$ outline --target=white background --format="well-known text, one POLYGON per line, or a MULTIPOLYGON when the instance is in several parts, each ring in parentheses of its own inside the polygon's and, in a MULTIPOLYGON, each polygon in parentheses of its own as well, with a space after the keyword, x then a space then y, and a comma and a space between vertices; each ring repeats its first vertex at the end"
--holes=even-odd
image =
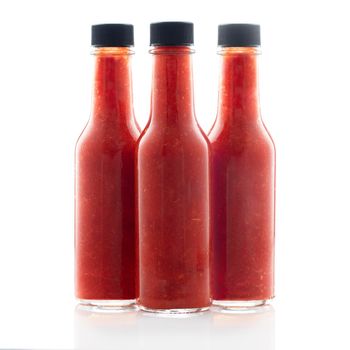
POLYGON ((75 347, 137 349, 165 348, 244 349, 349 349, 350 285, 350 136, 350 89, 350 28, 347 1, 261 1, 211 1, 117 1, 13 1, 0 2, 0 279, 0 348, 52 348, 71 349, 75 347), (237 316, 211 314, 191 319, 158 319, 139 314, 95 315, 76 310, 73 294, 73 160, 75 142, 88 119, 90 108, 92 69, 89 42, 91 24, 114 22, 134 23, 135 27, 136 54, 134 58, 134 89, 136 117, 143 126, 148 118, 150 90, 149 22, 166 20, 186 20, 195 22, 196 55, 194 59, 197 119, 206 131, 213 122, 216 114, 218 61, 216 53, 217 24, 235 22, 260 23, 262 27, 261 100, 263 117, 276 143, 277 159, 276 298, 273 309, 261 314, 237 316))

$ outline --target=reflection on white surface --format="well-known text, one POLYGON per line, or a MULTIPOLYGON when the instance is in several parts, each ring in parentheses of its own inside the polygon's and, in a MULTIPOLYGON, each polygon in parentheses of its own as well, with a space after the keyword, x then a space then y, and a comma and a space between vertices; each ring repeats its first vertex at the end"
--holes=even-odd
POLYGON ((210 331, 212 316, 209 312, 199 313, 201 314, 177 315, 168 315, 170 316, 158 315, 142 312, 138 314, 138 318, 140 349, 165 349, 169 350, 178 349, 186 349, 188 348, 206 350, 211 349, 210 340, 210 331))
POLYGON ((213 348, 222 349, 255 350, 274 350, 275 326, 275 314, 272 306, 265 306, 261 308, 257 308, 254 312, 236 314, 226 313, 213 313, 211 331, 213 348))
POLYGON ((88 309, 78 305, 75 310, 74 337, 75 349, 92 349, 96 350, 113 349, 138 349, 136 326, 136 318, 137 314, 135 311, 125 312, 107 312, 89 311, 88 309))
POLYGON ((274 350, 274 309, 270 306, 264 307, 255 312, 238 314, 209 312, 187 316, 166 316, 132 311, 115 313, 111 312, 105 313, 90 311, 77 306, 75 313, 75 349, 141 349, 145 350, 190 348, 204 350, 208 349, 267 350, 274 350))

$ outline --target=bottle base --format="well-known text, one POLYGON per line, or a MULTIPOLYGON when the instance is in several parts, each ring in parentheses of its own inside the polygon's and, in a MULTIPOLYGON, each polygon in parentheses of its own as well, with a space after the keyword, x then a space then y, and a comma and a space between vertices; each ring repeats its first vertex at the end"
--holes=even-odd
POLYGON ((264 299, 260 300, 213 300, 212 307, 213 311, 226 312, 239 312, 254 311, 262 308, 270 303, 272 299, 264 299))
POLYGON ((134 299, 120 300, 106 300, 100 299, 102 300, 84 299, 77 299, 79 304, 80 304, 81 308, 86 309, 88 309, 92 311, 127 311, 131 310, 136 309, 136 300, 134 299))
POLYGON ((166 309, 156 309, 150 308, 140 305, 139 306, 140 310, 144 311, 144 312, 160 314, 165 315, 172 315, 191 314, 204 312, 209 310, 209 306, 200 308, 186 308, 166 309))

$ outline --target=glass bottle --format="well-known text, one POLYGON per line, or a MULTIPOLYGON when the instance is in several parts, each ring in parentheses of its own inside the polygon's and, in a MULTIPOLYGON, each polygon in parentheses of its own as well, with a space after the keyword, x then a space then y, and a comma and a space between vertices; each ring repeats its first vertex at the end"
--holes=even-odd
POLYGON ((136 298, 136 283, 135 279, 136 267, 135 200, 135 146, 140 131, 134 116, 132 94, 131 63, 133 40, 133 26, 122 24, 105 24, 92 26, 92 42, 95 65, 92 112, 89 122, 80 136, 76 146, 75 169, 75 263, 76 297, 81 303, 103 308, 122 308, 132 306, 136 298))
POLYGON ((139 238, 140 293, 138 301, 141 308, 147 311, 174 313, 198 312, 207 309, 210 303, 209 278, 209 177, 208 142, 196 120, 194 110, 192 71, 193 37, 193 24, 185 22, 164 22, 151 24, 151 40, 153 60, 153 77, 150 119, 138 142, 137 151, 138 220, 139 238))
POLYGON ((221 60, 221 72, 217 118, 209 134, 212 152, 211 175, 212 258, 211 269, 211 283, 213 304, 223 308, 240 308, 261 305, 274 297, 274 243, 275 203, 275 151, 274 144, 260 116, 258 80, 258 59, 260 52, 260 29, 259 25, 241 24, 219 25, 219 53, 221 60))

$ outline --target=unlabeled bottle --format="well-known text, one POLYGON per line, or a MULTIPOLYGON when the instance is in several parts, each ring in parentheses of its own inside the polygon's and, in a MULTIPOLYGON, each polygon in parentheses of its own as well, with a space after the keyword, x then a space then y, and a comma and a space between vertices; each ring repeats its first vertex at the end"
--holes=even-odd
POLYGON ((210 302, 209 279, 209 177, 208 142, 196 120, 194 110, 192 73, 193 35, 193 24, 182 22, 163 22, 151 24, 151 52, 153 56, 153 77, 151 107, 151 116, 148 124, 138 141, 137 162, 138 210, 140 285, 139 303, 142 309, 149 311, 179 313, 200 311, 208 308, 210 302))
POLYGON ((76 296, 82 303, 99 307, 120 308, 134 305, 136 297, 136 282, 135 278, 136 268, 135 202, 134 180, 135 168, 135 146, 140 131, 134 117, 132 95, 131 62, 133 41, 133 26, 122 24, 105 24, 92 26, 92 42, 95 65, 92 111, 90 119, 79 139, 76 146, 75 183, 75 240, 76 296))
POLYGON ((211 277, 213 304, 225 308, 246 307, 260 305, 274 297, 274 258, 275 184, 275 150, 273 142, 260 116, 258 81, 258 59, 260 52, 260 29, 259 25, 243 24, 228 24, 219 26, 219 54, 221 58, 221 72, 217 118, 209 134, 212 153, 211 173, 212 223, 212 254, 211 277))

